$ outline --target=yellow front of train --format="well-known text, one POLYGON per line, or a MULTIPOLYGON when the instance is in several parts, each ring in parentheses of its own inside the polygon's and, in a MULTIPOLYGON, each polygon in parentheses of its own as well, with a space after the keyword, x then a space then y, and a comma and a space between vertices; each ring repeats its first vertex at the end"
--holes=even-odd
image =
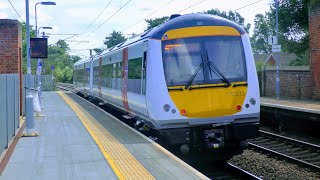
POLYGON ((162 38, 163 58, 165 77, 170 96, 173 101, 179 110, 180 114, 184 116, 194 118, 196 117, 201 118, 225 116, 234 114, 242 110, 242 106, 247 92, 247 73, 245 57, 240 34, 235 28, 226 26, 198 26, 196 27, 189 27, 176 29, 167 31, 162 38))
POLYGON ((147 72, 147 86, 146 99, 148 110, 148 115, 155 128, 172 144, 178 145, 184 148, 189 147, 205 148, 210 150, 219 151, 226 154, 231 154, 241 147, 246 139, 257 137, 259 121, 260 105, 259 87, 249 37, 242 27, 228 20, 215 16, 204 14, 188 14, 190 15, 177 16, 152 31, 148 43, 147 72))

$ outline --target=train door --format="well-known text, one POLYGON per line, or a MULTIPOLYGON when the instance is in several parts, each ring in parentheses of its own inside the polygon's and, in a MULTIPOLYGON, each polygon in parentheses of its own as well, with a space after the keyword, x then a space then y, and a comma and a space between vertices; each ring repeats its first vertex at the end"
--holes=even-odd
POLYGON ((99 57, 99 61, 98 72, 98 89, 99 97, 103 98, 102 97, 102 88, 101 90, 102 82, 102 57, 99 57))
POLYGON ((147 55, 148 41, 144 41, 143 44, 143 46, 142 50, 143 48, 142 65, 142 69, 141 73, 142 71, 141 80, 141 94, 143 98, 143 104, 145 104, 144 109, 144 114, 146 119, 149 115, 148 114, 147 108, 146 93, 147 84, 146 83, 146 78, 147 62, 147 55))
POLYGON ((89 90, 92 95, 93 93, 93 75, 94 77, 93 70, 93 66, 94 68, 93 63, 93 58, 91 58, 90 61, 90 65, 89 80, 89 86, 90 90, 89 90))
POLYGON ((113 63, 113 64, 112 68, 113 66, 112 71, 112 89, 116 89, 117 85, 116 75, 117 69, 117 63, 113 63))

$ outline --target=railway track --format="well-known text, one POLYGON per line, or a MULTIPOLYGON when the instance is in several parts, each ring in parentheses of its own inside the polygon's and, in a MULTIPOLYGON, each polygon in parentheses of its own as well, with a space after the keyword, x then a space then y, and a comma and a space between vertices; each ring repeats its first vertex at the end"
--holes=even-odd
POLYGON ((60 89, 69 91, 74 92, 75 92, 75 88, 73 84, 63 83, 57 83, 56 87, 60 89))
MULTIPOLYGON (((230 163, 225 163, 227 162, 216 164, 209 164, 209 166, 207 161, 203 167, 203 163, 191 164, 190 165, 197 169, 207 176, 211 179, 260 179, 262 179, 249 172, 244 170, 237 166, 230 163)), ((75 93, 75 88, 73 84, 61 83, 57 83, 57 88, 75 93)), ((115 114, 115 117, 117 117, 121 119, 121 116, 115 114)))
POLYGON ((259 137, 255 139, 248 142, 249 148, 261 151, 282 158, 284 158, 293 162, 315 170, 320 172, 320 146, 291 138, 272 133, 260 130, 259 133, 259 137))
POLYGON ((261 178, 245 170, 244 170, 237 166, 230 163, 224 163, 220 164, 214 165, 209 168, 206 170, 202 170, 201 172, 211 179, 227 180, 232 179, 247 179, 260 180, 261 178))

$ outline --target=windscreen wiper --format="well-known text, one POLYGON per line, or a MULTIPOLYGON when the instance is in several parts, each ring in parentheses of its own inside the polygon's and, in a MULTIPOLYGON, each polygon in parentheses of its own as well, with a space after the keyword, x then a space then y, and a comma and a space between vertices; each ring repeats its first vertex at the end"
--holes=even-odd
POLYGON ((222 81, 227 84, 227 88, 228 87, 232 84, 230 82, 221 72, 215 65, 212 61, 210 61, 208 62, 210 71, 212 70, 215 74, 220 76, 222 81))
POLYGON ((229 80, 225 77, 214 63, 214 62, 209 60, 207 50, 206 51, 206 59, 207 57, 210 72, 211 74, 211 69, 215 74, 220 76, 222 81, 225 83, 227 83, 227 87, 229 87, 231 84, 229 80))
POLYGON ((198 67, 195 72, 191 77, 185 86, 185 90, 186 88, 187 90, 192 83, 194 79, 197 75, 200 70, 203 66, 203 61, 198 67))

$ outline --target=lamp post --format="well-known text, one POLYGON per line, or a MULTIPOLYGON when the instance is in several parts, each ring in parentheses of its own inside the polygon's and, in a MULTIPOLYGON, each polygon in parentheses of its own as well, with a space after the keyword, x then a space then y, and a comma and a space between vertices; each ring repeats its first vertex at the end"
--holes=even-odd
MULTIPOLYGON (((39 37, 39 31, 41 27, 38 29, 37 24, 37 6, 38 4, 43 5, 56 5, 56 3, 51 1, 47 1, 45 2, 39 2, 35 4, 35 23, 36 33, 36 37, 39 37)), ((38 58, 37 61, 37 74, 38 84, 39 98, 40 106, 41 104, 41 72, 39 66, 41 61, 42 60, 38 58)), ((44 29, 52 29, 52 27, 42 27, 44 29)))
POLYGON ((45 5, 56 5, 56 3, 51 1, 46 1, 48 2, 39 2, 35 4, 35 19, 36 33, 37 37, 38 36, 38 32, 37 29, 38 31, 37 26, 37 9, 36 9, 38 4, 45 5))
MULTIPOLYGON (((41 75, 42 71, 42 67, 44 67, 44 59, 42 62, 42 59, 38 59, 37 74, 38 83, 38 87, 39 93, 38 91, 40 106, 41 104, 42 88, 41 75), (41 67, 40 65, 41 62, 41 67)), ((45 32, 42 33, 42 37, 40 34, 40 29, 52 29, 52 27, 40 27, 39 26, 38 31, 37 37, 46 38, 48 38, 48 36, 45 36, 45 32)), ((37 115, 38 117, 38 114, 37 115)))

